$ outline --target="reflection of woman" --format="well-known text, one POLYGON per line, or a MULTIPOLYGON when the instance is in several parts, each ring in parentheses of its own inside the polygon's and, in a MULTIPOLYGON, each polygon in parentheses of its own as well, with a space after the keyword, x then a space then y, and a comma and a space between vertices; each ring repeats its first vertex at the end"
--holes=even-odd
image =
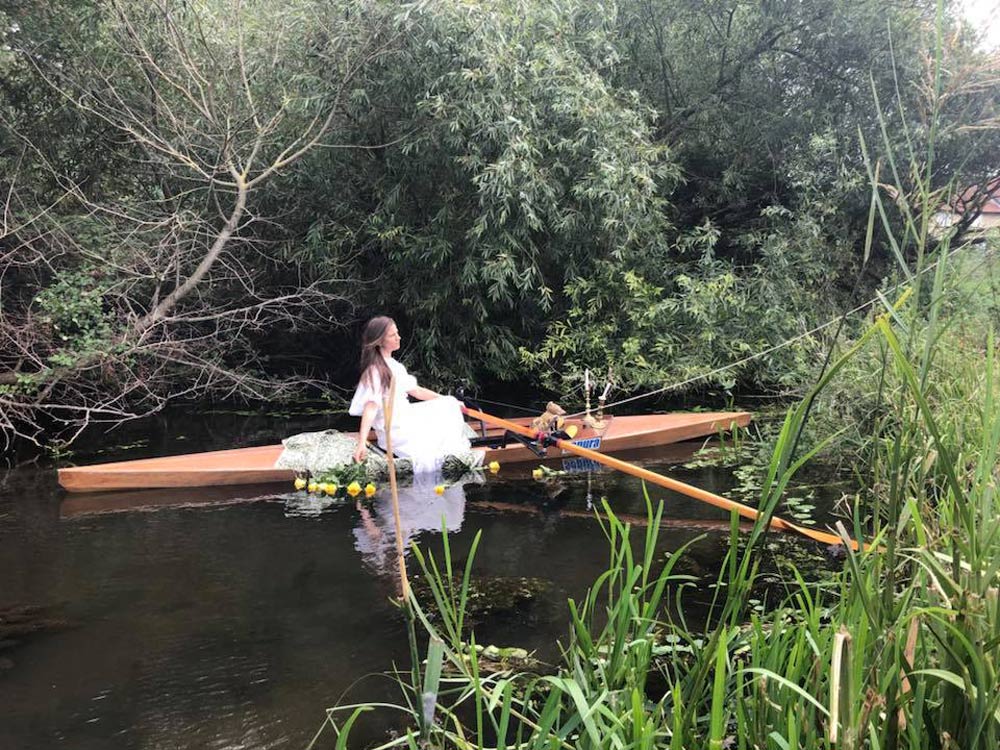
MULTIPOLYGON (((443 526, 449 533, 459 531, 463 522, 466 497, 463 486, 459 484, 446 487, 443 494, 437 495, 434 490, 434 476, 416 476, 413 485, 399 488, 398 495, 401 526, 404 551, 408 554, 410 545, 421 531, 441 531, 443 526)), ((359 503, 360 522, 354 530, 355 546, 367 563, 379 573, 394 572, 396 548, 395 543, 395 524, 392 511, 392 500, 388 492, 382 492, 369 507, 364 503, 359 503)))
POLYGON ((391 356, 399 348, 401 340, 397 326, 391 318, 380 316, 369 321, 363 333, 360 366, 361 376, 349 410, 350 415, 362 417, 354 460, 363 462, 367 454, 366 441, 370 430, 374 427, 380 447, 386 448, 384 425, 383 399, 387 399, 390 380, 395 377, 392 424, 392 446, 394 455, 410 458, 415 472, 432 471, 439 467, 445 455, 465 455, 470 449, 460 403, 452 397, 440 395, 418 385, 416 379, 407 373, 406 368, 391 356), (421 403, 410 403, 407 396, 419 399, 421 403))

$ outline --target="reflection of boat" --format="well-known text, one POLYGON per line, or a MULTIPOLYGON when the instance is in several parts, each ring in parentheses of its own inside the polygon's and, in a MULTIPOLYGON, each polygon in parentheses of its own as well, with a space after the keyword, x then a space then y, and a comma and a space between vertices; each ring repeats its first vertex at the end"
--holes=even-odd
MULTIPOLYGON (((625 450, 615 452, 616 457, 622 460, 639 465, 644 465, 649 463, 664 464, 680 464, 691 460, 701 448, 713 445, 702 441, 686 441, 678 443, 625 450)), ((593 460, 570 455, 566 455, 556 463, 552 463, 552 467, 560 469, 572 474, 586 472, 603 471, 607 468, 593 460)), ((524 465, 525 476, 530 472, 531 465, 524 465)))
MULTIPOLYGON (((282 445, 274 445, 95 465, 59 469, 59 483, 69 492, 82 492, 150 488, 238 485, 291 481, 294 471, 273 468, 282 449, 282 445)), ((713 435, 737 425, 743 427, 749 423, 750 415, 745 412, 715 412, 607 417, 607 426, 599 432, 586 428, 577 420, 570 421, 580 429, 573 443, 604 453, 658 446, 713 435)), ((539 460, 537 455, 523 444, 512 441, 511 445, 486 449, 485 460, 509 463, 539 460)), ((553 446, 547 456, 557 458, 569 453, 553 446)), ((496 439, 502 432, 492 428, 486 433, 496 439)), ((512 420, 527 427, 531 419, 512 420)))
MULTIPOLYGON (((661 517, 659 527, 669 529, 728 533, 731 529, 732 523, 730 519, 712 520, 714 519, 661 517)), ((470 501, 469 505, 478 510, 496 511, 504 513, 519 513, 542 517, 545 513, 536 505, 530 505, 483 500, 470 501)), ((606 514, 595 509, 583 510, 560 508, 556 513, 559 517, 570 518, 580 518, 592 520, 596 518, 606 519, 606 514)), ((642 528, 649 525, 649 520, 646 516, 631 514, 615 513, 615 517, 620 521, 635 527, 642 528)), ((749 522, 741 521, 739 527, 742 532, 747 532, 754 526, 749 522)))
MULTIPOLYGON (((165 509, 211 507, 266 501, 287 501, 287 496, 268 492, 268 486, 198 488, 195 493, 186 493, 175 488, 124 492, 93 493, 65 498, 60 507, 60 517, 66 519, 108 513, 135 511, 144 512, 165 509)), ((480 511, 541 515, 543 511, 535 504, 521 504, 488 500, 467 501, 464 485, 456 484, 447 487, 442 495, 436 495, 431 486, 400 487, 399 496, 404 535, 407 539, 422 531, 440 532, 443 518, 449 531, 458 531, 462 525, 466 504, 480 511)), ((383 546, 394 545, 389 494, 383 493, 374 503, 367 519, 363 515, 355 533, 356 547, 374 567, 385 554, 383 546)), ((727 519, 718 520, 663 517, 661 527, 727 532, 732 522, 727 519)), ((601 514, 594 510, 562 508, 556 512, 561 517, 593 519, 601 514)), ((617 513, 618 519, 637 527, 647 526, 647 517, 617 513)), ((741 523, 743 530, 749 529, 749 524, 741 523)))
POLYGON ((256 485, 224 486, 197 488, 193 491, 185 488, 165 488, 116 492, 96 492, 65 497, 60 506, 60 518, 67 518, 97 514, 127 511, 150 511, 162 509, 222 506, 231 504, 283 499, 272 484, 256 485))

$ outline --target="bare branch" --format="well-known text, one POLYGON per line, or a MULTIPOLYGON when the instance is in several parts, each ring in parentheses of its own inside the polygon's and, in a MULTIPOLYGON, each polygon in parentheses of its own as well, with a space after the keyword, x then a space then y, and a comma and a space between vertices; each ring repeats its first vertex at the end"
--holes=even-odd
POLYGON ((70 443, 92 425, 112 425, 150 415, 178 398, 281 398, 305 387, 323 387, 308 377, 277 379, 265 376, 253 337, 278 327, 285 331, 337 324, 336 310, 349 308, 355 284, 295 275, 289 284, 279 254, 269 255, 267 232, 281 232, 280 218, 261 215, 256 197, 274 177, 317 148, 355 148, 336 135, 346 96, 358 74, 399 40, 401 30, 387 35, 388 21, 374 16, 336 41, 340 72, 335 79, 300 82, 288 57, 302 51, 290 38, 267 28, 236 0, 231 18, 168 0, 154 0, 153 6, 130 0, 113 0, 106 15, 108 54, 99 59, 80 54, 81 68, 51 64, 43 49, 23 50, 23 58, 52 89, 91 122, 103 123, 123 135, 121 160, 136 167, 120 200, 94 200, 85 182, 71 178, 25 138, 22 149, 61 191, 43 203, 19 186, 16 169, 4 187, 0 279, 18 277, 0 288, 6 295, 0 315, 0 434, 39 444, 59 437, 70 443), (84 239, 97 233, 100 243, 84 239))

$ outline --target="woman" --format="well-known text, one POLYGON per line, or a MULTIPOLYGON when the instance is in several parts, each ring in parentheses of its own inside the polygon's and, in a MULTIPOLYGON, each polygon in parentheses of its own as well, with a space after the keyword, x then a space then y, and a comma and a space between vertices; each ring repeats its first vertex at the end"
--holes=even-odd
POLYGON ((416 379, 391 355, 400 348, 401 339, 395 322, 390 317, 380 316, 369 321, 363 332, 360 365, 361 376, 348 413, 362 418, 354 460, 363 462, 367 454, 366 440, 370 430, 374 427, 380 447, 386 448, 385 423, 382 400, 388 401, 390 380, 395 377, 395 393, 392 418, 392 447, 394 455, 411 459, 415 472, 435 471, 446 455, 466 455, 470 450, 460 403, 453 397, 440 395, 418 385, 416 379), (420 403, 409 403, 408 395, 418 399, 420 403))

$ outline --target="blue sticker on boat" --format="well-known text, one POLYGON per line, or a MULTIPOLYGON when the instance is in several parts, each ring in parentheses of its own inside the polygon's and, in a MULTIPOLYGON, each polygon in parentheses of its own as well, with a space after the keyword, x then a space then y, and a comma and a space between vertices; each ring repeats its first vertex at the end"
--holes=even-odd
POLYGON ((594 450, 599 449, 601 442, 601 437, 597 436, 575 441, 572 444, 582 448, 594 450))
POLYGON ((564 458, 562 461, 562 469, 570 473, 577 473, 597 471, 601 470, 601 464, 590 459, 580 458, 564 458))

